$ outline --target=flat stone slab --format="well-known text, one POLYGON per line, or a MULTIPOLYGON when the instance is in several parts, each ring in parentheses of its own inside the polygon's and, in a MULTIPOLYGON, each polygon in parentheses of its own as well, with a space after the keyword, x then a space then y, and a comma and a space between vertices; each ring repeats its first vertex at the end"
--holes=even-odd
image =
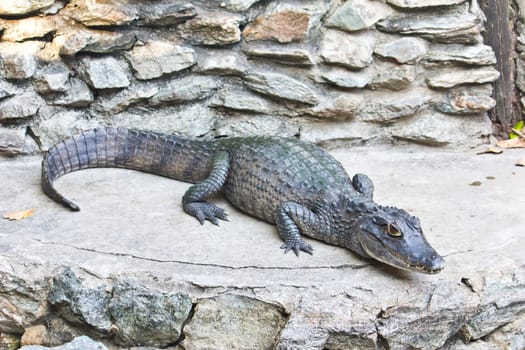
MULTIPOLYGON (((180 202, 188 184, 139 172, 117 169, 91 169, 70 174, 57 181, 58 190, 81 206, 81 212, 70 212, 48 199, 40 190, 40 157, 24 157, 0 160, 0 214, 36 207, 34 216, 18 221, 0 220, 0 275, 16 276, 24 280, 44 281, 70 267, 83 278, 95 278, 97 284, 124 276, 139 280, 148 287, 189 294, 194 302, 219 295, 241 294, 282 308, 288 317, 277 344, 285 348, 320 349, 327 344, 336 344, 347 335, 351 339, 367 339, 373 344, 382 338, 394 349, 402 349, 406 346, 427 349, 439 348, 462 329, 476 339, 485 336, 471 329, 484 329, 485 335, 525 314, 525 257, 524 253, 525 198, 522 194, 525 170, 513 164, 525 155, 523 150, 510 150, 500 155, 479 155, 473 150, 459 152, 416 147, 391 149, 379 148, 358 148, 332 151, 351 174, 358 172, 367 173, 376 184, 376 202, 402 207, 420 218, 428 239, 446 261, 445 271, 432 276, 400 271, 359 257, 341 248, 310 240, 315 250, 313 256, 284 254, 280 248, 281 241, 274 226, 245 215, 220 198, 216 200, 230 212, 230 220, 219 227, 207 223, 202 226, 193 218, 183 213, 180 202), (501 306, 491 317, 483 318, 478 314, 490 306, 495 297, 501 306), (418 337, 425 324, 435 333, 418 337), (502 309, 506 314, 497 318, 502 309)), ((199 348, 199 340, 189 337, 183 342, 187 348, 199 348)), ((19 327, 25 329, 31 322, 21 320, 19 327)), ((192 320, 191 332, 196 333, 197 320, 192 320)))

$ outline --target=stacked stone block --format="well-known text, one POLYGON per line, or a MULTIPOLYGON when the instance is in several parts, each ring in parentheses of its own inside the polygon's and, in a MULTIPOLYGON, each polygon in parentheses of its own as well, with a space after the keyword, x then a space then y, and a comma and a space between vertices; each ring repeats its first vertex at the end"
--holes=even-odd
POLYGON ((0 153, 9 155, 31 153, 46 149, 59 138, 79 130, 101 125, 122 125, 206 138, 254 134, 274 134, 299 138, 328 146, 384 142, 414 142, 432 145, 473 146, 487 141, 492 130, 486 111, 494 106, 491 83, 500 75, 494 68, 495 56, 491 48, 483 44, 484 15, 475 0, 389 0, 385 2, 368 0, 274 1, 242 0, 213 1, 121 0, 108 2, 93 0, 52 1, 12 0, 0 3, 0 153))

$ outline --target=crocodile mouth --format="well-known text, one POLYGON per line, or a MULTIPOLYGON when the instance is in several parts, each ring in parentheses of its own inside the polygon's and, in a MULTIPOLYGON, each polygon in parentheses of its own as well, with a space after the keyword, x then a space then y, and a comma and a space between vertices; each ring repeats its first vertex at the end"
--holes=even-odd
POLYGON ((370 234, 365 235, 359 234, 359 240, 364 251, 371 257, 381 262, 398 268, 410 271, 415 271, 427 274, 436 274, 442 271, 444 267, 444 262, 442 258, 435 254, 440 259, 436 264, 428 263, 424 261, 413 261, 408 257, 401 255, 384 244, 377 238, 370 234))

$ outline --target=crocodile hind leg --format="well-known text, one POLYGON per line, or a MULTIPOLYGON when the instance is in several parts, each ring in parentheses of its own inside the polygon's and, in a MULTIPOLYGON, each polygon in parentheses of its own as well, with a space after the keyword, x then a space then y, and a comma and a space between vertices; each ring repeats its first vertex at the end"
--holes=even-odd
POLYGON ((313 255, 313 248, 301 238, 301 232, 309 236, 314 237, 326 229, 326 226, 318 215, 309 209, 293 201, 287 201, 280 204, 274 214, 275 223, 281 236, 285 242, 281 247, 286 253, 292 249, 298 257, 300 250, 313 255))
POLYGON ((184 211, 189 214, 197 218, 201 225, 207 220, 218 226, 219 220, 227 220, 227 214, 223 209, 205 200, 219 192, 225 183, 228 174, 230 163, 229 154, 225 151, 220 151, 215 155, 210 173, 206 179, 190 187, 183 196, 182 202, 184 211))

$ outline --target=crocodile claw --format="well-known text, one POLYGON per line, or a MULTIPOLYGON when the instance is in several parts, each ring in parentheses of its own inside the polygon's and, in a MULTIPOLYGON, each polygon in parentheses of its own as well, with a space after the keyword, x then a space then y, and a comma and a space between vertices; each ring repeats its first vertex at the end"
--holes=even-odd
POLYGON ((298 258, 300 250, 301 251, 303 251, 311 255, 313 255, 314 250, 311 245, 301 240, 300 241, 288 242, 285 243, 279 248, 284 249, 285 254, 292 250, 298 258))
POLYGON ((185 211, 189 214, 197 218, 197 219, 202 226, 205 222, 207 220, 215 225, 219 226, 219 220, 227 221, 228 219, 227 215, 228 215, 224 209, 220 208, 215 205, 211 203, 205 202, 192 202, 185 205, 185 211))

